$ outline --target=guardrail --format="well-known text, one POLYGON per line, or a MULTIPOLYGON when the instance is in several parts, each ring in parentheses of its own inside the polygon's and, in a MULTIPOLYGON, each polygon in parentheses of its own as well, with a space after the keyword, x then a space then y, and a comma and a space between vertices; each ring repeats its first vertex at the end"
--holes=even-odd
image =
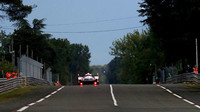
POLYGON ((6 78, 0 78, 0 82, 5 81, 8 79, 6 78))
POLYGON ((168 78, 166 79, 166 83, 172 83, 170 84, 181 83, 185 82, 196 83, 200 83, 200 75, 199 77, 200 74, 190 73, 185 73, 181 74, 175 75, 170 78, 168 78))
POLYGON ((27 86, 43 85, 49 85, 50 83, 48 81, 35 78, 31 77, 18 77, 20 78, 15 78, 7 80, 2 81, 1 79, 0 86, 0 94, 14 89, 17 88, 27 86))
POLYGON ((41 85, 48 85, 51 84, 47 81, 42 79, 39 79, 31 77, 27 77, 26 80, 26 86, 30 86, 41 85))

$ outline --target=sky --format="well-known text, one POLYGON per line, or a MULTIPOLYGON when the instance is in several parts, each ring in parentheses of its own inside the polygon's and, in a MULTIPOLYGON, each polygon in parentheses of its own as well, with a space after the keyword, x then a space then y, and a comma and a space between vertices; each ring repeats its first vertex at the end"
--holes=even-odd
MULTIPOLYGON (((141 31, 146 28, 140 21, 145 18, 138 17, 139 13, 136 11, 140 9, 138 2, 142 2, 142 0, 23 0, 24 5, 37 5, 37 7, 33 9, 32 13, 26 18, 31 23, 33 19, 38 18, 36 19, 41 19, 45 18, 46 20, 43 22, 47 25, 43 32, 52 34, 52 37, 59 38, 66 38, 72 43, 80 43, 89 47, 91 55, 90 61, 90 65, 102 65, 107 64, 115 57, 108 54, 111 52, 110 47, 112 46, 112 42, 116 40, 121 38, 128 33, 132 33, 135 30, 141 31)), ((4 21, 0 21, 2 28, 7 27, 12 27, 12 23, 6 20, 2 20, 4 21)), ((12 31, 12 29, 5 29, 7 33, 12 31)))

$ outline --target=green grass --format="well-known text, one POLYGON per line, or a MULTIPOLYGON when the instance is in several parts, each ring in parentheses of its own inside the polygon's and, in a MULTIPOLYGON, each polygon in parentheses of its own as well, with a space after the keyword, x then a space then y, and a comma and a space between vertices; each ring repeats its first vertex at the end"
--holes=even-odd
POLYGON ((33 90, 38 89, 46 86, 29 86, 31 87, 19 88, 14 90, 1 94, 0 95, 0 103, 8 101, 21 97, 23 97, 23 95, 32 91, 33 90))
POLYGON ((200 89, 200 84, 192 84, 194 85, 190 85, 190 86, 200 89))
POLYGON ((186 86, 196 88, 200 89, 200 84, 187 83, 184 83, 186 86))

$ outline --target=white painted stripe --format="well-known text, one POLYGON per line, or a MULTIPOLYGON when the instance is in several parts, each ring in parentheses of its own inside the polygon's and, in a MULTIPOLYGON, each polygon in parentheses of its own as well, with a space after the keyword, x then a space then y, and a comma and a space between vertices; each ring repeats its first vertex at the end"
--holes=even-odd
POLYGON ((60 87, 58 90, 57 88, 57 92, 64 88, 64 86, 60 87))
POLYGON ((43 101, 45 99, 43 98, 37 101, 36 102, 38 103, 43 101))
POLYGON ((63 88, 60 88, 56 91, 59 91, 63 88))
POLYGON ((200 106, 198 105, 196 105, 194 106, 200 109, 200 106))
POLYGON ((18 110, 17 111, 17 112, 21 112, 28 108, 30 107, 28 106, 32 106, 36 104, 37 103, 41 102, 47 98, 48 98, 52 95, 64 88, 64 86, 61 87, 55 91, 43 98, 33 103, 31 103, 27 106, 25 106, 21 108, 18 110))
POLYGON ((158 87, 161 87, 159 86, 161 85, 157 84, 158 87))
POLYGON ((193 105, 194 103, 186 99, 183 99, 184 101, 188 103, 193 105))
POLYGON ((171 90, 167 89, 165 90, 169 92, 169 93, 173 93, 171 90))
MULTIPOLYGON (((157 86, 161 88, 166 90, 168 92, 172 94, 178 98, 182 99, 182 97, 174 93, 170 90, 164 87, 157 84, 157 86)), ((200 109, 200 106, 198 105, 194 105, 196 104, 186 99, 184 99, 182 100, 190 104, 195 106, 195 107, 200 109)))
POLYGON ((52 94, 48 95, 44 98, 49 98, 51 95, 52 94))
POLYGON ((29 106, 25 106, 20 109, 16 111, 18 112, 21 112, 28 108, 29 108, 29 106))
POLYGON ((114 95, 112 85, 110 83, 110 88, 111 94, 114 104, 114 106, 118 106, 117 103, 117 102, 114 95))
POLYGON ((182 97, 176 94, 172 94, 175 96, 181 99, 182 97))
POLYGON ((167 89, 165 87, 161 86, 159 86, 163 89, 167 89))
POLYGON ((58 91, 55 91, 51 93, 52 95, 56 93, 58 91))
POLYGON ((31 106, 37 103, 30 103, 29 106, 31 106))

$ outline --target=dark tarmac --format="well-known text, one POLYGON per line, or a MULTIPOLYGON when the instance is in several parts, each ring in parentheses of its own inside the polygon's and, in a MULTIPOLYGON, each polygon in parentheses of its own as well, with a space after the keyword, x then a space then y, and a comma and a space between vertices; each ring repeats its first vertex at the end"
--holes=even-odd
POLYGON ((175 85, 161 85, 166 87, 173 92, 183 97, 182 99, 176 97, 172 94, 161 88, 155 85, 112 85, 115 98, 117 102, 118 106, 114 106, 113 100, 111 94, 110 85, 100 85, 96 86, 92 85, 83 85, 83 87, 77 86, 66 86, 62 89, 50 97, 46 98, 42 101, 31 106, 30 106, 22 112, 200 112, 199 108, 195 107, 195 105, 200 105, 200 98, 199 94, 200 90, 198 89, 185 87, 184 85, 179 84, 175 85), (195 103, 196 104, 190 104, 184 101, 183 102, 183 98, 195 103))

